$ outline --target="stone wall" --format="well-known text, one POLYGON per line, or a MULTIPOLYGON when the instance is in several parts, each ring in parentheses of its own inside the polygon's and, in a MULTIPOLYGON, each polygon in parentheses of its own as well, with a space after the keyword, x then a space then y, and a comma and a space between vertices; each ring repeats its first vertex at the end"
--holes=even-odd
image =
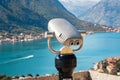
POLYGON ((92 80, 120 80, 120 76, 112 75, 104 73, 100 73, 95 71, 89 71, 90 75, 92 80))
POLYGON ((73 77, 74 75, 74 80, 92 80, 90 76, 89 71, 79 71, 81 72, 74 73, 74 74, 73 77))
MULTIPOLYGON (((47 76, 43 76, 31 77, 30 76, 24 77, 20 77, 17 79, 12 79, 15 80, 58 80, 58 75, 45 75, 47 76)), ((81 72, 74 73, 73 78, 74 76, 74 80, 91 80, 90 76, 89 71, 79 71, 81 72)))
MULTIPOLYGON (((74 80, 120 80, 120 76, 110 75, 105 73, 101 73, 91 70, 89 71, 82 71, 75 73, 74 72, 73 78, 74 76, 74 80)), ((31 77, 30 76, 24 77, 20 77, 17 79, 11 79, 14 80, 58 80, 58 75, 45 75, 47 76, 43 76, 31 77)))

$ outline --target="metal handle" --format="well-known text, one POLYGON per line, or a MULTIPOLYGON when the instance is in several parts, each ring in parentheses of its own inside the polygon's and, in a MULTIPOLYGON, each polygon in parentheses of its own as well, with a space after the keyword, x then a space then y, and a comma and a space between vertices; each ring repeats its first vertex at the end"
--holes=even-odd
POLYGON ((51 39, 52 38, 48 37, 48 46, 49 50, 53 53, 55 53, 59 54, 60 52, 61 51, 54 50, 51 45, 51 39))

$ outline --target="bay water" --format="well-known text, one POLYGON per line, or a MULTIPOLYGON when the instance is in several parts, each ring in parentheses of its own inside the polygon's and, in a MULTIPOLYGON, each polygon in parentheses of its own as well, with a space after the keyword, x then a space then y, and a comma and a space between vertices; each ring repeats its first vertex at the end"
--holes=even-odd
MULTIPOLYGON (((27 42, 19 42, 12 44, 13 43, 7 44, 1 44, 0 47, 0 74, 5 74, 11 76, 19 75, 17 76, 30 74, 34 75, 39 74, 39 75, 52 74, 56 74, 58 73, 54 65, 55 65, 54 62, 56 54, 51 53, 48 48, 47 45, 47 39, 42 39, 40 40, 35 40, 27 42)), ((109 57, 113 57, 120 56, 120 33, 93 33, 95 34, 85 36, 84 39, 83 47, 82 48, 79 52, 75 53, 75 54, 77 58, 77 66, 75 70, 75 72, 82 70, 88 70, 92 68, 94 64, 95 63, 101 60, 105 59, 109 57)), ((52 45, 54 49, 58 50, 64 45, 59 44, 54 38, 52 41, 52 45)))

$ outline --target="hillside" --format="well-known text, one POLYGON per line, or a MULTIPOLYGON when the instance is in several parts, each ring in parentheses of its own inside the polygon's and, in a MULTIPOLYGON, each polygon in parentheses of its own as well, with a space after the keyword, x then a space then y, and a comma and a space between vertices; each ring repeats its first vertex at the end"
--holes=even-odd
POLYGON ((100 2, 90 9, 88 10, 86 14, 83 15, 85 16, 80 16, 80 19, 94 23, 105 25, 113 27, 120 27, 120 22, 119 24, 120 20, 120 3, 119 5, 120 1, 120 0, 101 0, 100 2))
POLYGON ((25 31, 30 32, 32 32, 30 31, 36 32, 36 29, 38 33, 39 32, 42 30, 47 30, 47 24, 50 19, 54 18, 58 18, 58 17, 67 19, 69 21, 74 25, 81 29, 85 29, 92 30, 90 29, 96 30, 97 28, 92 29, 94 25, 83 21, 81 21, 78 19, 72 14, 63 7, 58 0, 0 0, 0 31, 3 32, 8 31, 6 32, 14 33, 27 32, 25 31))
POLYGON ((65 8, 75 15, 76 17, 80 17, 78 16, 85 14, 86 11, 93 6, 99 2, 99 0, 59 0, 65 7, 65 8))

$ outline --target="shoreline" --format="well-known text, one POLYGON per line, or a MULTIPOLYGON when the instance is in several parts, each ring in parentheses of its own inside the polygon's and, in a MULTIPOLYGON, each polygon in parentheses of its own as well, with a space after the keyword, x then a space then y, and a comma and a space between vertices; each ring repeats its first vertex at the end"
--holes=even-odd
MULTIPOLYGON (((0 39, 0 45, 6 43, 10 43, 23 42, 36 40, 45 38, 44 37, 44 33, 41 33, 37 35, 28 34, 30 35, 26 34, 22 34, 22 32, 20 35, 16 36, 14 36, 3 38, 0 39)), ((1 37, 1 36, 0 35, 0 37, 1 37)))
MULTIPOLYGON (((45 38, 45 37, 44 33, 41 33, 37 35, 28 34, 30 35, 26 34, 20 33, 22 34, 16 35, 18 36, 14 36, 3 38, 2 37, 0 34, 0 45, 6 43, 10 43, 23 42, 36 40, 45 38)), ((95 31, 86 31, 86 35, 90 34, 91 35, 97 32, 95 31)), ((110 32, 114 33, 118 33, 120 32, 107 31, 102 32, 98 31, 101 33, 112 33, 110 32)))

